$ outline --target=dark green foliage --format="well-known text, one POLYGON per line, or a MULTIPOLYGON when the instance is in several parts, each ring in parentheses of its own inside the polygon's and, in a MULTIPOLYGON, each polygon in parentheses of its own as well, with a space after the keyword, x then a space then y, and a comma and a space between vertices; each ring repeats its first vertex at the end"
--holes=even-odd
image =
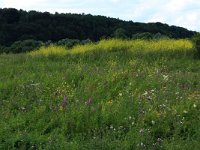
POLYGON ((0 45, 0 54, 3 53, 8 53, 9 50, 8 47, 0 45))
POLYGON ((153 35, 153 39, 169 39, 170 37, 166 35, 164 35, 160 33, 157 33, 153 35))
POLYGON ((77 39, 79 40, 90 39, 93 41, 97 41, 103 38, 108 38, 114 35, 114 36, 126 38, 131 38, 133 34, 148 32, 152 34, 155 34, 159 32, 163 35, 166 35, 173 38, 190 38, 196 33, 183 28, 160 23, 137 23, 130 21, 124 21, 117 19, 100 16, 96 16, 81 14, 63 14, 54 13, 56 14, 51 14, 47 12, 27 11, 13 9, 9 8, 4 9, 0 9, 0 45, 10 46, 17 41, 21 41, 29 39, 33 39, 39 41, 43 41, 44 43, 50 40, 55 43, 62 39, 77 39))
POLYGON ((57 43, 57 45, 69 47, 67 48, 70 48, 77 44, 80 44, 80 40, 76 39, 70 39, 66 38, 66 39, 59 40, 57 43))
POLYGON ((115 38, 124 39, 128 38, 127 37, 126 30, 122 28, 117 28, 119 29, 116 29, 113 35, 115 38))
POLYGON ((85 39, 87 40, 82 40, 81 43, 82 45, 90 43, 91 43, 93 42, 89 39, 85 39))
POLYGON ((49 40, 43 44, 46 46, 48 46, 54 43, 50 40, 49 40))
POLYGON ((164 35, 163 35, 160 33, 153 34, 148 32, 143 32, 145 33, 138 33, 133 35, 132 38, 133 39, 142 39, 146 40, 159 39, 164 39, 169 38, 168 36, 164 35))
POLYGON ((20 11, 17 10, 13 8, 8 8, 10 9, 3 9, 3 11, 0 11, 1 14, 0 14, 2 18, 2 22, 3 21, 6 23, 10 24, 18 22, 20 18, 20 11))
POLYGON ((152 34, 148 32, 143 32, 145 33, 138 33, 133 35, 132 38, 133 39, 147 39, 148 40, 153 39, 153 34, 152 34))
POLYGON ((200 57, 200 33, 198 34, 196 34, 193 38, 193 40, 195 47, 196 48, 198 57, 200 57))
POLYGON ((58 45, 59 46, 63 46, 67 48, 71 48, 76 45, 82 45, 87 44, 93 42, 89 39, 83 40, 74 39, 70 39, 66 38, 66 39, 59 40, 59 41, 55 43, 50 40, 45 43, 42 43, 44 42, 28 39, 30 40, 18 41, 14 42, 10 47, 8 46, 4 46, 0 45, 0 54, 3 53, 22 53, 31 51, 36 49, 42 46, 48 46, 52 44, 58 45))
POLYGON ((23 41, 17 41, 13 43, 9 49, 10 52, 16 53, 27 52, 38 48, 44 44, 40 41, 30 40, 25 40, 23 41))
POLYGON ((71 48, 76 45, 82 45, 93 42, 89 39, 83 40, 74 39, 70 39, 66 38, 66 39, 59 40, 56 44, 56 45, 61 46, 65 46, 67 48, 71 48))

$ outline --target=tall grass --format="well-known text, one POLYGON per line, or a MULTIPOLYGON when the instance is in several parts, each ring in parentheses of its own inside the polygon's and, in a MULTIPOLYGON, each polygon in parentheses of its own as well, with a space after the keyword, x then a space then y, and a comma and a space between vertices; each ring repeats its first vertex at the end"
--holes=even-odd
POLYGON ((148 149, 152 150, 167 149, 199 149, 200 131, 199 133, 200 119, 198 115, 200 112, 200 74, 199 69, 200 61, 194 58, 194 49, 190 40, 164 40, 154 41, 132 40, 122 40, 113 39, 109 40, 103 40, 96 43, 84 45, 79 45, 67 50, 62 47, 53 46, 47 47, 43 47, 33 52, 27 54, 13 55, 0 55, 0 149, 70 149, 74 150, 91 149, 123 149, 127 150, 138 149, 148 149))
POLYGON ((65 56, 67 53, 66 48, 61 46, 49 45, 51 46, 43 47, 45 46, 38 48, 40 49, 34 50, 36 51, 31 51, 29 54, 29 55, 34 56, 46 56, 44 57, 51 56, 56 56, 54 55, 61 56, 65 56))
POLYGON ((160 52, 165 51, 169 51, 171 52, 179 50, 182 51, 186 51, 190 50, 193 46, 191 41, 187 40, 182 40, 162 39, 158 41, 151 40, 153 41, 139 40, 125 40, 115 39, 111 39, 109 40, 102 40, 99 42, 90 44, 82 45, 78 45, 72 48, 73 49, 66 50, 64 47, 56 46, 43 47, 38 50, 34 51, 29 54, 32 56, 39 56, 44 55, 42 56, 57 55, 77 54, 79 54, 89 52, 101 51, 124 50, 129 51, 134 53, 135 52, 139 51, 141 52, 156 51, 160 52))

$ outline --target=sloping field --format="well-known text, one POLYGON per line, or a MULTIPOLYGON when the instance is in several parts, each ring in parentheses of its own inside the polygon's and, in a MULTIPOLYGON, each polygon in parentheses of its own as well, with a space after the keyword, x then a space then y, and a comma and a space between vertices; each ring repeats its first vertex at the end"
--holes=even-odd
POLYGON ((0 55, 0 149, 73 149, 77 150, 98 149, 121 149, 127 150, 138 149, 200 149, 200 129, 200 60, 194 58, 195 52, 192 43, 188 40, 170 40, 148 41, 137 40, 133 41, 114 40, 111 39, 80 46, 67 50, 63 47, 52 46, 44 47, 30 53, 14 55, 0 55))

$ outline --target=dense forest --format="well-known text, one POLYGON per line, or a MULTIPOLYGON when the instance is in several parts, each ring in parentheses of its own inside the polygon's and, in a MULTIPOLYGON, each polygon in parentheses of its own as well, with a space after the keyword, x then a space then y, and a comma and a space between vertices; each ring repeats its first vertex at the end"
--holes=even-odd
POLYGON ((186 29, 181 27, 174 26, 170 26, 166 24, 159 23, 139 23, 131 21, 125 21, 113 18, 106 17, 102 16, 93 16, 89 14, 76 14, 64 13, 60 14, 58 13, 52 14, 48 12, 27 11, 14 9, 15 8, 5 8, 0 10, 0 43, 1 47, 10 47, 17 42, 27 40, 32 40, 44 42, 56 42, 62 39, 75 39, 82 40, 89 39, 93 41, 98 41, 99 39, 113 37, 117 35, 123 34, 127 38, 132 38, 134 34, 143 33, 147 33, 154 34, 158 33, 167 36, 171 38, 189 38, 193 36, 195 32, 186 29))

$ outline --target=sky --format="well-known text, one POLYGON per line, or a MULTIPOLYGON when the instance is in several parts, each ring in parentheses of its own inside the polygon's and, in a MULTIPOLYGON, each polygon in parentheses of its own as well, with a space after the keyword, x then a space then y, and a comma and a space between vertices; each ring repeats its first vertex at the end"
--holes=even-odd
POLYGON ((57 12, 60 13, 82 13, 96 15, 100 15, 117 18, 124 20, 136 22, 159 22, 166 23, 170 25, 174 25, 184 27, 191 30, 200 31, 200 0, 0 0, 0 8, 14 8, 26 10, 35 10, 43 12, 46 11, 53 13, 57 12))

